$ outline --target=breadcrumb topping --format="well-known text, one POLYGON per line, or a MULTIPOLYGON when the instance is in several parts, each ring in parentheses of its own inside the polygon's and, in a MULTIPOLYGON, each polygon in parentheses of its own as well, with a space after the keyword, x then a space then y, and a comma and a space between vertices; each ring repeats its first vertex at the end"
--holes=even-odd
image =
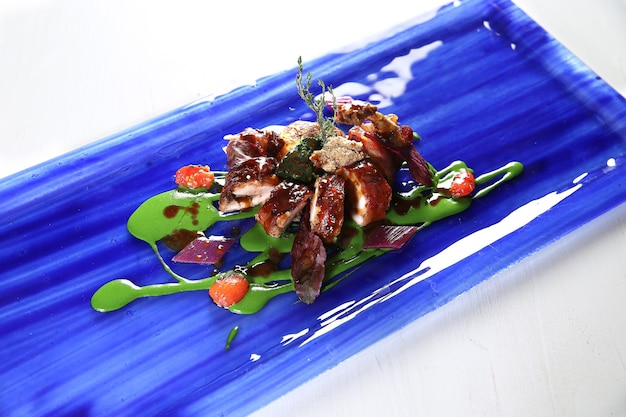
POLYGON ((365 154, 362 150, 363 144, 340 136, 333 136, 328 138, 322 149, 313 152, 310 158, 316 167, 333 174, 338 169, 344 166, 348 166, 365 158, 365 154))

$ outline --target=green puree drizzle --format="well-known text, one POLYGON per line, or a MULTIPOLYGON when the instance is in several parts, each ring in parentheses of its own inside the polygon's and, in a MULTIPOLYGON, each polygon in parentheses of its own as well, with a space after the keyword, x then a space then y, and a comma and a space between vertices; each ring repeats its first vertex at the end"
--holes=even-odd
MULTIPOLYGON (((165 270, 175 281, 164 283, 140 286, 127 279, 116 279, 102 285, 92 296, 91 305, 96 311, 107 312, 119 309, 139 298, 165 295, 189 291, 208 290, 217 279, 228 271, 200 279, 188 279, 174 272, 159 253, 157 242, 178 230, 205 231, 219 221, 226 221, 254 217, 255 210, 224 215, 214 205, 220 194, 207 191, 178 189, 165 192, 152 197, 141 204, 128 220, 127 227, 130 233, 150 246, 165 270)), ((464 162, 458 161, 439 171, 433 170, 435 187, 416 185, 407 192, 395 193, 395 204, 388 210, 387 219, 390 223, 400 225, 418 225, 422 228, 438 220, 460 213, 469 207, 473 199, 483 197, 504 182, 513 179, 523 171, 523 165, 518 162, 512 162, 498 169, 476 177, 476 190, 470 197, 452 198, 440 192, 461 168, 467 168, 464 162)), ((274 297, 295 290, 290 268, 283 268, 264 275, 250 277, 250 289, 243 299, 228 309, 239 314, 252 314, 258 312, 274 297)), ((326 268, 325 291, 338 283, 331 280, 344 272, 388 251, 379 249, 364 249, 364 230, 348 220, 343 229, 349 228, 352 234, 346 247, 329 257, 326 268)), ((237 269, 246 270, 269 260, 272 252, 290 253, 294 235, 277 238, 269 237, 258 223, 252 228, 240 237, 240 245, 246 251, 258 254, 247 264, 237 269)))

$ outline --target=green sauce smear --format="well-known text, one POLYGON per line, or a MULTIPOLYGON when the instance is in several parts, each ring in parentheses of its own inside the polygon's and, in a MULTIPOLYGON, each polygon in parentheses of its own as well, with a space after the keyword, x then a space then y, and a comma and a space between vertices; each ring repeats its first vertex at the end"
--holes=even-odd
MULTIPOLYGON (((96 311, 107 312, 119 310, 138 298, 160 296, 189 291, 208 290, 217 279, 231 271, 224 271, 203 279, 188 279, 174 272, 161 255, 156 243, 179 230, 198 232, 208 231, 216 222, 252 218, 256 210, 224 215, 217 210, 215 203, 219 198, 219 194, 208 190, 188 190, 179 188, 153 196, 140 205, 128 220, 127 227, 130 233, 150 246, 165 270, 175 280, 171 282, 140 286, 127 279, 116 279, 102 285, 92 296, 91 305, 96 311)), ((447 196, 438 190, 461 169, 469 169, 463 161, 457 161, 437 172, 432 166, 435 186, 431 187, 416 185, 406 192, 395 192, 394 202, 385 219, 390 223, 400 225, 418 225, 422 228, 444 218, 455 215, 469 208, 473 200, 485 196, 504 182, 509 181, 523 173, 523 164, 514 162, 475 178, 476 189, 472 195, 459 198, 447 196)), ((346 272, 389 251, 382 249, 362 249, 365 242, 364 230, 351 221, 345 221, 344 230, 349 228, 352 234, 347 245, 327 259, 324 291, 331 288, 347 276, 346 272)), ((258 312, 276 296, 295 291, 290 268, 283 268, 264 275, 249 277, 250 285, 249 290, 243 299, 229 308, 231 312, 239 314, 252 314, 258 312)), ((239 243, 245 251, 258 254, 247 264, 236 268, 243 271, 270 260, 273 252, 284 254, 290 252, 294 235, 277 238, 269 237, 258 223, 251 228, 241 236, 239 243)), ((216 173, 216 178, 223 177, 224 173, 216 173)))

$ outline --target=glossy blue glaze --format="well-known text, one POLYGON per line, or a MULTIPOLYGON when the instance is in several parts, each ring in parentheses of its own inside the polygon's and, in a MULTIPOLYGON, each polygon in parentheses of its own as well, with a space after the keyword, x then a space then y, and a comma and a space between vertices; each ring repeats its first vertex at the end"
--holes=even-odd
MULTIPOLYGON (((467 212, 423 229, 404 250, 377 259, 323 296, 312 306, 301 305, 291 293, 273 301, 257 316, 236 316, 213 306, 204 291, 139 300, 118 311, 104 314, 93 311, 88 301, 95 290, 108 281, 123 276, 141 284, 165 282, 169 279, 147 246, 128 235, 124 223, 136 207, 151 195, 172 188, 172 175, 179 166, 197 162, 223 169, 222 137, 249 126, 260 127, 310 117, 295 92, 293 69, 212 100, 196 103, 0 181, 1 216, 0 259, 2 278, 0 285, 0 416, 145 416, 243 416, 455 297, 485 279, 624 201, 626 194, 625 173, 626 103, 621 97, 509 1, 468 1, 443 8, 433 19, 349 54, 330 55, 305 65, 317 77, 362 99, 381 100, 383 111, 397 113, 423 137, 419 151, 439 169, 455 159, 463 159, 479 174, 517 159, 527 167, 523 175, 475 203, 467 212), (228 332, 237 324, 240 330, 228 353, 224 348, 228 332)), ((193 277, 207 276, 209 269, 198 268, 193 277)))

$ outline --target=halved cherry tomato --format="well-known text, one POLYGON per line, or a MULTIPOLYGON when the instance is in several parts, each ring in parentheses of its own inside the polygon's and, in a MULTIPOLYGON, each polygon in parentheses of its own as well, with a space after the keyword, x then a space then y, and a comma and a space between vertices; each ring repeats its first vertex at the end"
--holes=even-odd
POLYGON ((220 307, 227 308, 242 300, 249 288, 249 282, 242 274, 234 272, 217 279, 209 289, 209 294, 213 301, 220 307))
POLYGON ((209 166, 193 165, 189 165, 180 168, 176 173, 175 178, 175 182, 180 186, 192 189, 199 188, 210 188, 214 181, 214 173, 211 172, 209 166))
POLYGON ((471 171, 467 169, 463 168, 457 172, 452 181, 450 188, 450 195, 453 197, 462 197, 466 196, 470 194, 474 191, 475 187, 475 179, 471 171))

